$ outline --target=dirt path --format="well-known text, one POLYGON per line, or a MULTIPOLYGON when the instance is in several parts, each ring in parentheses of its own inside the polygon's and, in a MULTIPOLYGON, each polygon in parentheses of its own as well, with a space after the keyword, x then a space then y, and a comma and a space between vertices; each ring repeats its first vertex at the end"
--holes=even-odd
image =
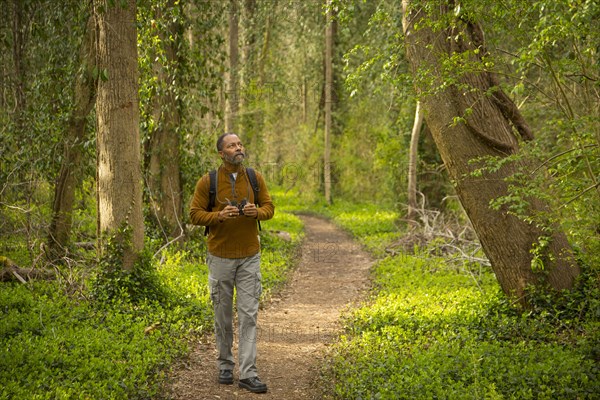
POLYGON ((168 396, 178 400, 205 399, 320 399, 319 390, 315 386, 325 349, 338 332, 340 312, 360 298, 361 292, 368 287, 368 271, 371 265, 370 257, 345 233, 326 220, 311 216, 302 216, 305 226, 305 239, 301 249, 299 266, 293 272, 289 284, 259 312, 258 366, 259 376, 270 388, 266 394, 253 394, 237 386, 237 369, 234 374, 235 380, 234 385, 218 385, 216 378, 215 348, 213 335, 207 335, 184 362, 178 367, 171 378, 168 396))

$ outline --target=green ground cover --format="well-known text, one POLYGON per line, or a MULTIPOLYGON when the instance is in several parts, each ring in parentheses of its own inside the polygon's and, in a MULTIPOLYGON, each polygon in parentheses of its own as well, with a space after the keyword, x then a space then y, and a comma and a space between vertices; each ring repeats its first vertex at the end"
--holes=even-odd
MULTIPOLYGON (((109 277, 109 284, 95 285, 93 276, 83 282, 82 288, 74 293, 62 282, 0 283, 0 399, 149 399, 158 397, 168 369, 174 358, 186 354, 189 338, 212 328, 212 308, 209 303, 204 240, 199 229, 192 233, 194 239, 181 249, 169 249, 150 258, 151 268, 141 268, 131 275, 114 274, 109 277)), ((263 249, 262 275, 265 295, 279 288, 285 280, 287 271, 293 266, 294 249, 302 239, 302 223, 297 216, 278 210, 274 219, 264 223, 261 237, 263 249), (291 240, 284 240, 267 231, 289 231, 291 240)))
MULTIPOLYGON (((373 291, 363 306, 344 315, 344 333, 333 347, 330 362, 324 369, 324 381, 333 381, 335 386, 328 396, 341 399, 599 399, 600 312, 597 291, 587 289, 588 299, 578 298, 582 293, 551 299, 540 294, 537 303, 528 312, 518 312, 504 297, 490 268, 464 263, 460 265, 446 258, 432 256, 432 249, 422 248, 410 253, 381 257, 374 267, 373 291)), ((358 207, 346 204, 337 204, 324 210, 338 224, 354 234, 372 252, 379 255, 385 254, 386 239, 396 237, 393 213, 375 211, 369 206, 358 207)))
MULTIPOLYGON (((384 250, 402 236, 405 228, 399 221, 399 214, 374 205, 355 205, 338 201, 332 206, 309 202, 296 192, 273 190, 277 209, 276 218, 263 224, 263 275, 266 297, 284 283, 302 236, 302 221, 293 213, 310 212, 325 215, 352 234, 379 260, 373 268, 373 289, 361 307, 349 311, 343 316, 344 329, 323 370, 325 397, 350 399, 594 399, 600 391, 598 364, 600 353, 598 292, 578 292, 560 301, 539 295, 539 302, 529 312, 519 313, 503 296, 489 268, 437 256, 430 248, 416 246, 413 252, 390 255, 384 250), (291 240, 285 240, 277 232, 289 232, 291 240)), ((204 262, 205 246, 199 229, 183 249, 170 249, 149 258, 151 268, 142 268, 130 276, 117 275, 110 277, 111 287, 95 285, 92 277, 85 279, 80 289, 75 291, 63 281, 21 284, 0 283, 0 399, 142 399, 159 398, 168 368, 176 357, 186 354, 189 337, 208 331, 213 324, 206 284, 208 272, 204 262)))

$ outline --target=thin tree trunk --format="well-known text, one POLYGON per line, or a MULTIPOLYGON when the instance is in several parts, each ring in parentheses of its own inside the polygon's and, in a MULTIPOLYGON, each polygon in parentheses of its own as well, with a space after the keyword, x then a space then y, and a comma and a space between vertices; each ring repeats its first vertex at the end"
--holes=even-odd
POLYGON ((25 110, 25 78, 24 55, 23 56, 24 44, 23 9, 24 5, 21 0, 12 0, 12 7, 13 13, 12 17, 13 53, 15 84, 15 89, 14 93, 15 99, 15 112, 18 129, 22 129, 22 120, 25 110))
MULTIPOLYGON (((256 47, 257 43, 257 26, 256 22, 257 8, 257 4, 256 0, 242 0, 243 4, 243 9, 241 15, 241 20, 240 24, 241 28, 241 47, 241 53, 240 57, 241 61, 241 65, 239 69, 239 77, 241 90, 248 88, 251 82, 255 79, 257 67, 256 47)), ((244 105, 245 96, 240 96, 240 109, 245 110, 244 105)))
MULTIPOLYGON (((272 13, 269 13, 266 17, 264 29, 264 33, 259 55, 256 65, 257 77, 256 75, 258 90, 259 92, 263 90, 267 79, 265 71, 271 44, 271 40, 273 25, 273 20, 272 13)), ((264 133, 265 117, 264 108, 259 99, 259 103, 255 105, 256 109, 253 113, 251 117, 253 121, 254 129, 253 140, 251 144, 254 149, 259 149, 264 143, 264 133)), ((255 152, 254 159, 256 163, 260 163, 263 156, 262 152, 255 152)), ((270 7, 277 8, 277 1, 275 0, 270 5, 270 7)))
MULTIPOLYGON (((244 135, 243 139, 248 149, 259 149, 262 140, 263 108, 260 103, 260 98, 256 95, 262 88, 260 73, 261 69, 260 64, 261 58, 259 36, 260 29, 257 20, 260 14, 256 0, 243 0, 243 9, 240 18, 240 35, 241 61, 239 71, 239 83, 238 128, 244 135)), ((252 157, 253 163, 259 163, 260 152, 253 152, 252 157)))
MULTIPOLYGON (((98 29, 97 48, 97 66, 100 73, 96 103, 98 136, 97 141, 98 226, 100 239, 106 234, 114 236, 123 249, 122 262, 123 269, 131 269, 143 247, 144 241, 142 206, 142 185, 139 125, 138 73, 137 57, 136 6, 135 0, 129 0, 115 3, 110 0, 94 0, 94 12, 98 29), (124 229, 127 233, 122 235, 124 229)), ((102 252, 104 244, 98 246, 102 252)))
MULTIPOLYGON (((518 297, 526 306, 525 290, 528 285, 548 285, 557 290, 571 288, 579 271, 571 249, 564 234, 555 227, 548 231, 519 219, 505 210, 492 210, 489 202, 509 193, 506 178, 518 171, 523 165, 508 162, 496 172, 489 172, 481 176, 473 173, 480 165, 474 161, 488 156, 504 158, 517 152, 519 147, 515 131, 523 138, 531 137, 531 133, 518 110, 505 94, 495 84, 495 80, 489 72, 468 72, 459 77, 459 83, 446 89, 429 92, 430 87, 418 87, 427 122, 451 178, 455 184, 460 201, 470 219, 504 293, 518 297), (548 243, 543 249, 544 272, 532 270, 532 247, 544 236, 548 237, 548 243), (457 117, 461 117, 463 122, 457 122, 457 117)), ((403 0, 405 13, 403 21, 408 58, 415 73, 425 71, 436 80, 433 84, 439 89, 446 74, 442 69, 442 58, 469 50, 473 55, 476 48, 480 51, 479 57, 484 56, 483 36, 479 27, 469 22, 449 28, 441 32, 433 32, 420 18, 427 17, 435 19, 440 16, 425 16, 423 9, 408 11, 411 1, 403 0), (420 29, 414 29, 419 21, 420 29)), ((529 199, 533 213, 541 211, 545 207, 539 200, 529 199)), ((451 13, 452 7, 439 6, 439 13, 451 13)))
POLYGON ((239 100, 238 86, 239 50, 239 9, 238 0, 230 0, 229 17, 229 70, 227 82, 228 87, 227 91, 226 102, 225 132, 235 132, 237 128, 237 123, 239 100))
POLYGON ((267 58, 269 51, 271 39, 272 23, 272 17, 270 13, 266 18, 265 26, 265 30, 263 42, 258 62, 258 77, 259 83, 261 87, 265 84, 265 70, 266 66, 267 58))
MULTIPOLYGON (((153 100, 153 113, 157 128, 152 132, 149 147, 148 180, 150 201, 154 215, 158 223, 164 230, 167 237, 173 238, 181 235, 183 207, 182 192, 180 174, 180 139, 178 129, 181 119, 175 92, 176 88, 171 83, 177 80, 177 69, 178 59, 176 51, 177 42, 181 39, 181 28, 170 19, 162 36, 167 65, 171 67, 172 75, 168 74, 166 66, 161 64, 161 61, 155 61, 154 68, 159 86, 164 83, 157 92, 153 100)), ((170 8, 175 7, 174 0, 170 0, 166 7, 170 8)), ((157 15, 156 19, 161 21, 165 20, 161 15, 157 15)))
POLYGON ((90 17, 87 24, 84 39, 81 47, 79 56, 81 67, 81 73, 78 73, 75 85, 74 106, 67 126, 63 148, 63 157, 60 171, 56 182, 53 206, 53 214, 49 232, 48 245, 50 258, 59 258, 63 256, 71 234, 73 205, 75 200, 75 192, 80 183, 79 169, 83 151, 82 145, 85 139, 85 128, 86 120, 94 104, 95 96, 95 82, 93 76, 93 70, 95 62, 94 46, 95 42, 95 35, 94 18, 90 17))
POLYGON ((332 201, 331 188, 331 151, 332 109, 333 75, 333 65, 332 61, 333 55, 333 22, 332 9, 333 5, 331 0, 327 0, 326 33, 325 66, 325 123, 324 146, 324 178, 325 200, 330 205, 332 201))
POLYGON ((302 122, 304 125, 307 123, 308 115, 308 86, 306 77, 304 75, 302 82, 301 90, 302 108, 302 122))
POLYGON ((416 215, 417 203, 417 174, 418 152, 418 148, 419 138, 423 120, 423 114, 420 102, 417 101, 416 106, 415 117, 411 134, 411 138, 409 154, 408 177, 408 203, 407 220, 414 220, 416 215))

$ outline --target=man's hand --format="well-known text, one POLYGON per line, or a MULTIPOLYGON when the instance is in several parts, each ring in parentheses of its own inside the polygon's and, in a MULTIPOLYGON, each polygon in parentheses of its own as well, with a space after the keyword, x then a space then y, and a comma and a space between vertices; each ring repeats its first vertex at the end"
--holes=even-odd
POLYGON ((255 204, 251 203, 249 203, 245 205, 243 209, 244 215, 249 218, 257 218, 258 214, 258 211, 255 204))
POLYGON ((230 205, 227 205, 224 209, 219 212, 219 221, 222 222, 228 219, 230 219, 238 217, 239 213, 238 207, 230 205))

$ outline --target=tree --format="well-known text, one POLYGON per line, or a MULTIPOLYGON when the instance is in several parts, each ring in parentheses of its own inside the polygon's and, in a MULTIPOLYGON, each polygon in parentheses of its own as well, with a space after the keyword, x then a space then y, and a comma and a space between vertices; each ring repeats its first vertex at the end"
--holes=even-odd
POLYGON ((95 61, 94 47, 95 41, 95 30, 93 17, 89 17, 79 56, 81 66, 75 84, 75 100, 66 130, 63 147, 63 157, 61 167, 55 188, 52 219, 49 230, 48 246, 51 257, 59 257, 64 253, 64 249, 69 240, 72 222, 72 215, 76 189, 79 185, 80 179, 80 164, 83 154, 82 148, 85 138, 85 130, 86 120, 94 104, 95 96, 95 80, 93 76, 95 61))
POLYGON ((153 19, 158 22, 159 30, 155 34, 161 46, 156 46, 151 52, 152 74, 154 78, 149 81, 156 83, 152 91, 151 108, 151 124, 152 129, 149 133, 147 153, 147 180, 151 212, 156 222, 164 231, 166 238, 175 238, 181 236, 182 219, 183 211, 182 186, 180 176, 180 134, 181 118, 178 101, 178 91, 181 91, 179 75, 179 57, 176 50, 181 47, 182 35, 182 29, 179 20, 181 12, 177 7, 174 0, 169 0, 165 6, 155 5, 153 19))
POLYGON ((230 0, 229 3, 229 53, 229 69, 227 82, 225 128, 225 132, 235 132, 238 124, 239 92, 238 88, 239 72, 239 7, 238 0, 230 0))
POLYGON ((23 10, 25 6, 21 1, 13 0, 12 3, 13 17, 12 22, 13 44, 14 75, 15 87, 15 114, 17 117, 17 126, 19 126, 25 110, 25 75, 24 55, 25 29, 23 19, 23 10))
POLYGON ((98 29, 97 50, 97 68, 100 73, 96 102, 97 124, 97 172, 98 220, 99 238, 104 234, 114 235, 123 249, 123 269, 131 269, 144 245, 144 232, 142 206, 141 156, 139 130, 138 73, 137 54, 136 11, 136 0, 120 1, 115 6, 111 0, 94 0, 94 13, 98 29), (120 234, 125 231, 131 234, 120 234))
MULTIPOLYGON (((453 1, 437 7, 429 4, 427 8, 412 8, 412 1, 404 0, 403 23, 407 55, 412 67, 418 93, 422 102, 426 120, 463 206, 470 219, 501 286, 505 293, 516 296, 525 305, 525 290, 528 285, 547 285, 557 290, 571 288, 580 271, 566 237, 556 226, 543 226, 522 220, 502 209, 496 210, 490 208, 490 202, 508 193, 507 179, 523 167, 523 161, 513 160, 519 149, 519 139, 532 139, 531 131, 516 106, 501 89, 494 74, 484 68, 486 55, 481 27, 468 19, 454 18, 453 1), (487 157, 495 157, 505 160, 496 171, 481 172, 477 161, 487 157), (444 68, 452 68, 452 75, 444 68)), ((539 199, 531 198, 528 203, 532 211, 543 210, 545 206, 539 199)))
MULTIPOLYGON (((241 30, 240 39, 241 59, 239 71, 240 84, 239 89, 239 129, 244 135, 244 142, 249 149, 259 149, 264 146, 263 137, 265 110, 265 69, 269 52, 273 13, 278 4, 274 2, 265 3, 254 0, 244 0, 240 26, 241 30)), ((262 155, 261 151, 252 153, 252 163, 260 163, 262 155)))
POLYGON ((420 132, 422 127, 423 115, 420 102, 417 101, 415 113, 415 117, 411 134, 411 138, 409 152, 408 179, 408 186, 407 190, 408 194, 408 202, 407 219, 411 220, 415 219, 417 206, 417 173, 418 151, 418 147, 420 132))
POLYGON ((326 32, 325 37, 326 41, 325 52, 325 119, 324 146, 324 178, 325 200, 329 205, 332 202, 331 189, 331 144, 332 130, 333 76, 333 45, 334 39, 333 35, 334 30, 333 13, 333 1, 327 0, 326 25, 326 32))

